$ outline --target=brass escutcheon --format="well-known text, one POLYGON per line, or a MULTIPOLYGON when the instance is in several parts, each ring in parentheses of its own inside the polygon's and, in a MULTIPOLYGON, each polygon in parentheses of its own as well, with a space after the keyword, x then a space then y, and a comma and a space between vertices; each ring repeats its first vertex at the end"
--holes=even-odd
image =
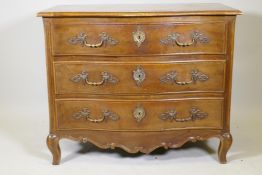
POLYGON ((136 80, 136 85, 139 86, 141 86, 142 82, 145 80, 146 76, 146 75, 142 67, 141 66, 137 66, 136 70, 133 71, 133 78, 135 82, 136 80))
POLYGON ((133 114, 133 115, 137 122, 139 122, 145 117, 146 113, 143 107, 139 105, 134 109, 133 114))
POLYGON ((140 26, 139 25, 134 33, 133 31, 133 37, 134 43, 135 41, 138 48, 139 48, 144 41, 145 41, 146 37, 144 32, 142 31, 140 26))

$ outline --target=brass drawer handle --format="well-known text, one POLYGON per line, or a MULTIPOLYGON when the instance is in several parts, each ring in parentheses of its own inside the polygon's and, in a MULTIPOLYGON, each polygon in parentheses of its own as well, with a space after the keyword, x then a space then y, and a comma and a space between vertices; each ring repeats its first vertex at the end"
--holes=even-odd
POLYGON ((102 85, 107 83, 116 84, 118 81, 118 79, 114 76, 111 74, 107 72, 102 72, 101 74, 102 80, 98 82, 92 82, 88 80, 88 73, 86 71, 82 71, 81 73, 76 75, 71 78, 71 82, 72 81, 76 83, 83 81, 85 84, 93 86, 97 86, 102 85))
POLYGON ((74 37, 70 38, 68 42, 73 45, 75 45, 79 44, 83 47, 85 46, 91 48, 97 48, 107 44, 114 45, 118 44, 118 41, 114 39, 105 32, 101 32, 103 33, 99 34, 100 40, 100 42, 94 44, 90 43, 88 43, 87 39, 87 35, 85 33, 81 33, 78 35, 74 37))
POLYGON ((102 111, 102 116, 100 118, 96 119, 91 118, 90 114, 91 114, 90 110, 87 108, 83 108, 82 110, 72 115, 72 118, 75 120, 86 119, 88 121, 95 123, 100 123, 109 119, 113 120, 114 121, 118 120, 119 118, 119 116, 113 112, 108 110, 106 110, 102 111))
POLYGON ((185 118, 177 118, 177 113, 175 109, 165 112, 161 114, 160 115, 160 119, 164 120, 165 121, 169 120, 170 121, 181 122, 185 122, 199 120, 206 118, 208 115, 207 113, 203 112, 199 109, 196 107, 192 107, 189 111, 189 116, 185 118))
POLYGON ((165 75, 160 78, 160 82, 163 83, 172 83, 172 84, 174 83, 178 85, 187 85, 193 83, 197 83, 195 82, 200 81, 202 82, 207 81, 209 77, 205 74, 197 70, 192 70, 191 73, 191 80, 187 81, 182 81, 182 82, 177 80, 177 73, 176 71, 172 71, 165 74, 165 75))
POLYGON ((168 37, 161 40, 160 41, 161 44, 165 45, 172 44, 174 46, 175 43, 178 46, 184 47, 193 45, 194 44, 198 42, 201 43, 207 43, 209 42, 209 38, 202 33, 198 31, 194 31, 190 34, 191 36, 191 41, 189 42, 181 42, 180 40, 181 34, 179 33, 173 33, 167 36, 168 37))

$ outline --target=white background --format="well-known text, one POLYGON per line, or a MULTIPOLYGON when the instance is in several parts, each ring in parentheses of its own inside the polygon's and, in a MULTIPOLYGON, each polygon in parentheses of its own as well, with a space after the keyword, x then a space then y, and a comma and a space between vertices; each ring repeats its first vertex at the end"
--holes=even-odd
POLYGON ((1 0, 0 13, 0 128, 0 171, 2 175, 15 174, 90 174, 133 174, 191 174, 222 174, 226 175, 262 174, 262 143, 261 139, 262 125, 262 77, 262 0, 225 0, 215 1, 211 0, 201 1, 188 0, 185 2, 216 2, 223 3, 243 11, 244 15, 238 17, 236 27, 235 50, 232 105, 232 133, 234 137, 234 144, 228 155, 230 164, 222 165, 218 164, 216 154, 218 141, 213 139, 204 144, 188 144, 183 150, 160 151, 153 155, 139 156, 133 156, 120 151, 102 151, 89 145, 81 145, 71 141, 61 141, 62 161, 60 166, 51 166, 51 156, 45 144, 45 139, 48 133, 48 111, 44 41, 44 36, 41 18, 36 17, 37 12, 55 5, 67 4, 134 3, 180 3, 185 1, 149 0, 116 0, 112 1, 68 0, 1 0))

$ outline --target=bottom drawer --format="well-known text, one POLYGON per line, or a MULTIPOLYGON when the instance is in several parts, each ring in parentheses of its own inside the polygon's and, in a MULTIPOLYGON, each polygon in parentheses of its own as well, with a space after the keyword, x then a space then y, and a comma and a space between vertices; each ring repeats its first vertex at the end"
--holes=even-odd
POLYGON ((56 117, 58 126, 58 130, 71 129, 101 130, 124 131, 130 130, 145 131, 159 131, 164 130, 187 129, 199 129, 203 128, 216 129, 222 129, 223 111, 223 99, 219 98, 208 98, 204 99, 184 99, 138 100, 99 99, 71 100, 56 100, 56 117))

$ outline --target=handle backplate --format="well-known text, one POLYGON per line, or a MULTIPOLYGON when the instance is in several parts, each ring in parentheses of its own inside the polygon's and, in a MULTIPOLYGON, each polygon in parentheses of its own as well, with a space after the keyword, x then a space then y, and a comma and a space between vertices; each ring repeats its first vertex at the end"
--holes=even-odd
POLYGON ((113 75, 107 72, 101 72, 101 80, 97 82, 93 82, 88 80, 88 75, 87 71, 82 71, 81 73, 76 75, 71 78, 71 82, 72 81, 76 83, 83 81, 85 84, 93 86, 99 86, 107 83, 116 84, 118 81, 118 79, 113 75))
POLYGON ((88 38, 87 34, 86 34, 83 32, 78 35, 73 37, 68 40, 69 44, 75 45, 79 44, 83 47, 96 48, 98 48, 102 46, 107 44, 112 45, 117 45, 119 42, 115 39, 114 39, 105 32, 100 33, 99 35, 100 41, 96 43, 88 43, 87 38, 88 38))
POLYGON ((188 81, 178 81, 177 78, 177 73, 176 71, 172 71, 167 73, 160 78, 160 82, 163 83, 172 83, 172 84, 174 83, 178 85, 186 85, 190 84, 195 83, 198 81, 202 82, 207 81, 209 77, 205 74, 196 69, 191 71, 191 79, 188 81))
POLYGON ((100 123, 108 120, 109 119, 110 119, 114 121, 115 121, 119 119, 119 116, 113 112, 112 111, 106 110, 102 111, 102 115, 101 117, 96 119, 91 117, 91 113, 89 109, 88 108, 84 108, 78 112, 73 114, 72 117, 75 120, 85 119, 86 120, 93 123, 100 123))
POLYGON ((169 111, 165 112, 160 115, 160 119, 164 120, 164 121, 168 120, 170 121, 181 122, 185 122, 199 120, 206 118, 208 115, 207 113, 203 112, 199 109, 196 107, 192 107, 189 111, 189 116, 185 118, 177 118, 177 113, 175 109, 173 109, 169 111))
POLYGON ((191 40, 186 42, 182 42, 181 39, 181 38, 185 37, 185 36, 179 33, 173 33, 169 35, 165 38, 160 40, 160 43, 164 45, 167 45, 172 44, 174 46, 176 45, 182 47, 190 46, 197 43, 207 43, 209 42, 209 38, 204 34, 202 32, 196 31, 194 31, 190 33, 191 40))

